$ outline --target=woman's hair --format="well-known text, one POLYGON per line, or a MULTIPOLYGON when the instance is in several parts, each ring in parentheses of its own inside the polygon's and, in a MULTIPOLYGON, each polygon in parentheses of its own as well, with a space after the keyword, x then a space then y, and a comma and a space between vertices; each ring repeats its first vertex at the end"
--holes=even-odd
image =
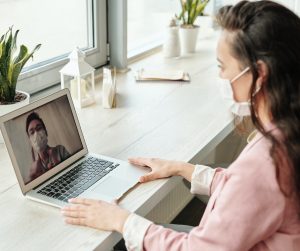
POLYGON ((48 136, 46 127, 43 121, 39 116, 38 113, 34 112, 33 112, 29 114, 26 120, 26 131, 27 135, 29 135, 28 132, 28 128, 30 123, 34 120, 38 120, 41 124, 46 133, 46 136, 47 134, 48 136))
POLYGON ((221 27, 232 35, 228 41, 233 56, 240 62, 242 67, 249 66, 253 76, 253 82, 250 90, 251 104, 251 119, 255 127, 267 138, 271 141, 272 145, 270 153, 276 167, 276 174, 281 190, 286 196, 291 195, 291 190, 286 189, 284 180, 288 177, 294 181, 294 189, 298 197, 299 204, 300 206, 300 19, 297 15, 287 8, 277 3, 270 1, 258 1, 254 2, 242 1, 233 6, 226 6, 220 9, 216 18, 221 27), (271 114, 272 122, 281 132, 282 138, 275 138, 273 134, 265 130, 261 121, 256 115, 257 109, 257 95, 254 95, 256 88, 256 82, 259 77, 257 63, 259 59, 267 65, 268 73, 260 91, 265 97, 267 107, 271 114), (288 171, 287 166, 291 168, 288 171))

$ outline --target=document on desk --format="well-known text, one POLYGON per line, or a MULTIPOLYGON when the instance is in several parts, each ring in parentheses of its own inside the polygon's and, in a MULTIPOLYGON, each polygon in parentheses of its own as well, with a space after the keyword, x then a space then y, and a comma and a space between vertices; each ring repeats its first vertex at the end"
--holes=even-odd
POLYGON ((136 71, 135 73, 135 77, 136 81, 185 81, 189 82, 190 81, 190 77, 188 73, 181 70, 167 70, 145 69, 141 69, 136 71))

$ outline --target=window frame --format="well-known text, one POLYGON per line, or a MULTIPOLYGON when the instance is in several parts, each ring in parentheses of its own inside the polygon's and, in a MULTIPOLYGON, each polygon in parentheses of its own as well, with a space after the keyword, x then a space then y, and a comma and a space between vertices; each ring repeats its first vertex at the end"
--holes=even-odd
MULTIPOLYGON (((92 47, 92 48, 85 50, 86 56, 86 61, 95 68, 99 67, 107 63, 107 15, 106 0, 86 0, 88 13, 92 13, 92 15, 88 15, 88 31, 93 31, 88 33, 88 42, 92 47)), ((55 58, 50 59, 39 64, 35 64, 29 67, 25 67, 19 77, 18 81, 17 88, 32 94, 60 83, 60 76, 59 71, 68 61, 68 54, 71 52, 66 52, 65 54, 55 58)))

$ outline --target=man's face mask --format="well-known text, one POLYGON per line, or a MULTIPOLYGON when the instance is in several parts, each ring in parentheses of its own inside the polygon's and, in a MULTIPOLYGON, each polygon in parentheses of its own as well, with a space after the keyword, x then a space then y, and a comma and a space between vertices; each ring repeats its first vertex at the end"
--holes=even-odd
POLYGON ((244 69, 244 70, 231 80, 219 78, 220 86, 223 98, 228 100, 232 101, 231 111, 236 115, 241 117, 248 116, 251 114, 250 109, 250 103, 249 101, 243 102, 236 102, 234 99, 233 94, 232 83, 238 79, 247 72, 250 68, 248 67, 244 69))
POLYGON ((34 134, 30 135, 30 140, 33 148, 35 152, 39 153, 40 152, 44 151, 46 149, 48 142, 47 136, 45 130, 43 129, 41 130, 35 131, 34 134))

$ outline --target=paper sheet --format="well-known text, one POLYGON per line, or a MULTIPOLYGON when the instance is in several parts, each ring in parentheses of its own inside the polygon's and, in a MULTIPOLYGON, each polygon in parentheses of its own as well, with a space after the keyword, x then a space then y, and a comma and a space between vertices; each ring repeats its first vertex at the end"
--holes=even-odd
POLYGON ((180 81, 190 81, 189 74, 183 71, 179 70, 151 70, 141 69, 137 71, 135 77, 137 81, 148 81, 159 80, 180 81))

